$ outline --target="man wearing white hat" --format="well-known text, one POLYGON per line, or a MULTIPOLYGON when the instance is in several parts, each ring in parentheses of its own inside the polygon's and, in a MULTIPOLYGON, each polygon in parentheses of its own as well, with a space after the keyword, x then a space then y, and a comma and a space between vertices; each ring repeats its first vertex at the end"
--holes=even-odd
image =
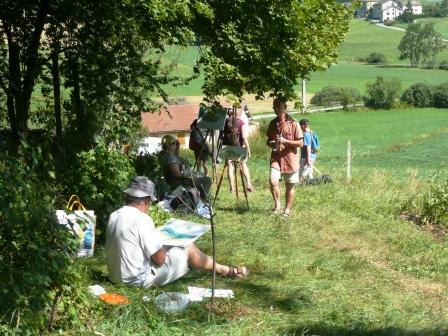
MULTIPOLYGON (((213 259, 206 255, 193 244, 185 248, 162 246, 162 241, 151 218, 146 214, 152 202, 157 200, 155 193, 155 184, 144 176, 136 176, 131 181, 128 188, 124 191, 126 198, 126 205, 117 210, 110 215, 106 236, 106 255, 109 277, 112 282, 121 283, 142 287, 149 287, 153 285, 164 285, 175 281, 187 273, 190 268, 211 271, 213 266, 213 259)), ((245 277, 249 272, 246 267, 239 267, 227 266, 216 263, 216 273, 223 275, 238 278, 245 277)))

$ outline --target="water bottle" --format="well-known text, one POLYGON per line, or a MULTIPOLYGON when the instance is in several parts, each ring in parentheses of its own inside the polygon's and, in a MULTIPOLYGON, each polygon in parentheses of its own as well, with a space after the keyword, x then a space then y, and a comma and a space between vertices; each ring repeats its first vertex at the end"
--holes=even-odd
POLYGON ((84 245, 84 249, 88 249, 88 250, 92 249, 93 245, 93 238, 94 238, 92 229, 90 228, 88 228, 84 235, 83 241, 84 245))

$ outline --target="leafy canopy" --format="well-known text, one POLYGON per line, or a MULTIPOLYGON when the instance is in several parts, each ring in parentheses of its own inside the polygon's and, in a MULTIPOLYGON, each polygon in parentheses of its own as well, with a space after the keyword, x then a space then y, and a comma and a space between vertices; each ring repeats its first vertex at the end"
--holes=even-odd
POLYGON ((400 60, 409 59, 412 67, 422 66, 437 55, 445 46, 441 37, 441 34, 435 31, 433 23, 429 23, 423 26, 421 23, 410 23, 406 29, 405 34, 401 40, 398 49, 400 52, 400 60))

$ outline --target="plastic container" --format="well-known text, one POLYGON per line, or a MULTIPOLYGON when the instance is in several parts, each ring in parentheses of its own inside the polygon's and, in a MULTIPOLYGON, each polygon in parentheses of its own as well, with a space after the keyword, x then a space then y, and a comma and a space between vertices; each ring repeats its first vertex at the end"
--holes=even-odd
POLYGON ((178 292, 165 292, 155 297, 155 303, 158 308, 168 313, 179 313, 185 310, 190 302, 188 296, 182 293, 178 292))

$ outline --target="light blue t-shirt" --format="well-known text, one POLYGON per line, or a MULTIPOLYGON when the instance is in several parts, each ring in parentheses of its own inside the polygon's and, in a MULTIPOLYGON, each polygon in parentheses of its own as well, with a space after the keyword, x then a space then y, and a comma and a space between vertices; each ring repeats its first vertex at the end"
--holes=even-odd
MULTIPOLYGON (((311 133, 310 131, 306 131, 305 133, 304 131, 303 146, 301 149, 301 158, 307 158, 307 146, 311 146, 312 144, 311 133)), ((311 155, 311 159, 314 160, 315 160, 317 155, 315 155, 317 154, 312 152, 311 155)))

